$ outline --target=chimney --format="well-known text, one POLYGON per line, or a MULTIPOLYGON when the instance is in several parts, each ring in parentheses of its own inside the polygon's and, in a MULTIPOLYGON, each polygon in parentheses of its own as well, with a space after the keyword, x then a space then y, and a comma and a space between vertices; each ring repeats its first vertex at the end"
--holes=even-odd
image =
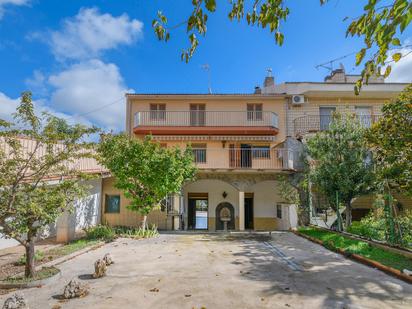
POLYGON ((258 86, 256 86, 255 89, 254 94, 262 94, 262 91, 260 87, 258 86))
POLYGON ((273 87, 275 85, 274 78, 272 75, 272 70, 273 69, 269 68, 267 70, 267 76, 265 77, 264 84, 264 88, 271 87, 273 87))

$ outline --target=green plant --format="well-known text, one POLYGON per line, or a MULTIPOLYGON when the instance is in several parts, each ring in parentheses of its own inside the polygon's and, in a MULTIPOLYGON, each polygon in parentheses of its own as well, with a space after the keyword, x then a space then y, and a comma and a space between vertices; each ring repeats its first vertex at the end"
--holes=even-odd
POLYGON ((86 238, 90 240, 103 240, 109 242, 114 240, 116 236, 115 230, 111 227, 104 225, 98 225, 93 227, 87 228, 85 230, 86 234, 86 238))
POLYGON ((361 124, 354 115, 342 115, 335 113, 327 130, 318 132, 316 135, 308 139, 307 145, 308 155, 310 159, 309 177, 314 186, 325 196, 330 204, 334 205, 335 210, 337 210, 337 194, 340 201, 346 205, 346 228, 350 227, 352 220, 352 210, 351 201, 356 197, 371 192, 374 176, 372 165, 367 163, 370 155, 369 149, 365 146, 364 135, 365 131, 361 124))
POLYGON ((100 162, 110 170, 115 179, 115 187, 123 191, 125 196, 130 202, 127 208, 132 211, 138 212, 142 217, 141 228, 146 230, 147 220, 147 215, 154 209, 160 205, 160 203, 167 195, 179 192, 184 182, 193 179, 196 172, 196 168, 193 163, 193 153, 189 147, 183 150, 177 147, 173 148, 164 148, 158 143, 151 140, 150 136, 142 140, 135 139, 125 134, 113 135, 109 134, 102 137, 98 150, 100 157, 100 162))
POLYGON ((402 271, 404 269, 411 269, 412 265, 412 260, 402 255, 371 245, 364 241, 349 238, 341 234, 335 233, 327 230, 319 229, 312 227, 298 228, 298 231, 301 233, 322 241, 326 248, 336 251, 338 249, 343 250, 346 255, 357 254, 385 265, 402 271))
POLYGON ((13 122, 0 120, 0 221, 1 233, 16 240, 25 248, 26 258, 25 277, 33 277, 35 273, 35 243, 36 236, 41 229, 54 222, 63 212, 72 210, 74 201, 85 196, 87 192, 87 188, 81 180, 88 178, 80 171, 76 162, 84 158, 89 158, 93 156, 93 143, 84 141, 97 131, 95 128, 89 128, 82 125, 70 125, 64 120, 46 113, 40 113, 35 110, 31 92, 23 92, 21 102, 13 116, 13 122), (50 178, 56 179, 51 185, 50 178))
MULTIPOLYGON (((34 258, 35 262, 39 262, 42 261, 45 257, 45 253, 39 250, 36 250, 35 253, 34 258)), ((26 261, 26 254, 23 254, 15 263, 15 265, 21 266, 19 265, 25 265, 26 261)))
POLYGON ((46 279, 51 277, 57 274, 60 270, 58 268, 51 266, 53 267, 44 267, 42 268, 38 271, 36 273, 33 277, 17 276, 17 277, 13 276, 6 278, 4 281, 8 283, 15 284, 21 284, 28 283, 34 281, 46 279))
POLYGON ((150 228, 146 229, 129 227, 119 226, 115 227, 114 230, 116 234, 117 235, 121 237, 134 238, 148 238, 157 237, 159 234, 156 226, 153 224, 150 228))

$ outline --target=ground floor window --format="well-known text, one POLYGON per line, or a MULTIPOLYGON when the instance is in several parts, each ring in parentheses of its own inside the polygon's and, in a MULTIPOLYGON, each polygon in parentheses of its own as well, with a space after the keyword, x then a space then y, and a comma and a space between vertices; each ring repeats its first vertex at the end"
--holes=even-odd
POLYGON ((107 195, 106 193, 105 200, 105 213, 120 213, 120 195, 107 195))
POLYGON ((277 217, 278 219, 282 219, 282 205, 280 204, 278 204, 276 208, 277 217))

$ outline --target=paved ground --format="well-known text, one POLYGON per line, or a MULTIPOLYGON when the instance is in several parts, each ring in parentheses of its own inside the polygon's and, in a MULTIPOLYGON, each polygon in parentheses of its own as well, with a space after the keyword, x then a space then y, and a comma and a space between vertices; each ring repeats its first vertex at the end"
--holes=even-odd
MULTIPOLYGON (((163 235, 156 239, 136 241, 122 239, 60 265, 64 276, 56 283, 39 289, 24 290, 31 309, 42 308, 51 308, 58 303, 63 308, 190 308, 350 308, 412 308, 412 286, 375 270, 348 260, 321 247, 289 233, 276 233, 269 237, 247 237, 243 236, 227 237, 220 235, 163 235), (58 300, 64 285, 72 278, 79 278, 90 285, 91 291, 87 297, 62 303, 58 300), (110 267, 107 278, 92 280, 89 275, 93 272, 93 262, 107 252, 111 252, 116 263, 110 267)), ((1 305, 6 296, 1 296, 1 305)))

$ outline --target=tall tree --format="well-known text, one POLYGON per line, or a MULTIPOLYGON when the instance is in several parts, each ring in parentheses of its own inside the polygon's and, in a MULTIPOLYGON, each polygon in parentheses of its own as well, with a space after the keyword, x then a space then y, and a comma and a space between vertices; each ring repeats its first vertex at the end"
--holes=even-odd
POLYGON ((14 116, 14 123, 0 120, 0 222, 1 232, 7 236, 15 239, 25 247, 26 255, 25 277, 31 277, 35 275, 34 254, 34 241, 39 231, 46 226, 54 222, 62 212, 70 210, 74 200, 84 195, 86 188, 78 181, 84 176, 76 167, 77 160, 92 156, 91 148, 92 144, 85 141, 88 136, 96 132, 96 128, 88 128, 81 125, 69 125, 63 120, 45 113, 40 116, 36 116, 30 92, 25 92, 14 116))
MULTIPOLYGON (((400 48, 401 43, 398 37, 408 28, 412 20, 412 0, 395 0, 391 1, 381 0, 368 0, 365 6, 364 1, 358 4, 363 7, 363 13, 359 16, 351 19, 346 32, 346 36, 357 36, 363 38, 364 46, 356 55, 356 65, 365 64, 362 73, 362 77, 355 86, 355 92, 359 92, 363 82, 367 82, 370 76, 381 74, 382 67, 386 67, 385 76, 389 75, 391 71, 391 62, 398 62, 402 57, 402 53, 395 51, 400 48), (369 59, 363 61, 366 55, 369 59)), ((239 21, 245 20, 250 25, 268 29, 274 35, 275 43, 281 46, 284 40, 284 35, 280 30, 290 13, 285 0, 254 0, 250 1, 240 0, 230 0, 230 6, 228 12, 228 19, 239 21)), ((160 10, 156 19, 154 19, 152 25, 159 40, 168 41, 171 36, 171 31, 180 27, 185 27, 189 39, 190 47, 182 51, 181 58, 188 63, 199 45, 198 35, 205 36, 207 31, 208 16, 217 10, 217 0, 191 0, 192 11, 189 16, 170 26, 167 18, 160 10)), ((322 6, 331 0, 319 0, 322 6)))
POLYGON ((308 154, 311 161, 310 178, 313 183, 328 199, 331 204, 335 205, 337 212, 336 197, 336 192, 338 192, 340 200, 346 205, 346 227, 351 225, 352 218, 351 213, 352 209, 351 204, 352 199, 360 195, 367 193, 371 188, 373 177, 372 167, 370 161, 370 153, 364 142, 364 130, 355 115, 345 115, 335 114, 331 122, 328 130, 319 132, 307 141, 308 154))
POLYGON ((107 135, 103 137, 98 150, 100 155, 100 162, 107 167, 115 178, 115 186, 119 189, 123 191, 126 198, 130 199, 129 210, 136 211, 142 215, 142 221, 141 226, 144 231, 146 227, 147 216, 167 195, 179 192, 184 182, 193 179, 196 170, 193 164, 193 155, 191 149, 181 150, 178 148, 165 148, 154 142, 148 137, 142 141, 123 134, 117 135, 107 135))
POLYGON ((412 195, 412 83, 395 99, 385 104, 382 109, 382 115, 379 119, 366 134, 368 144, 371 148, 376 162, 376 168, 379 182, 387 182, 391 189, 400 192, 412 195))

